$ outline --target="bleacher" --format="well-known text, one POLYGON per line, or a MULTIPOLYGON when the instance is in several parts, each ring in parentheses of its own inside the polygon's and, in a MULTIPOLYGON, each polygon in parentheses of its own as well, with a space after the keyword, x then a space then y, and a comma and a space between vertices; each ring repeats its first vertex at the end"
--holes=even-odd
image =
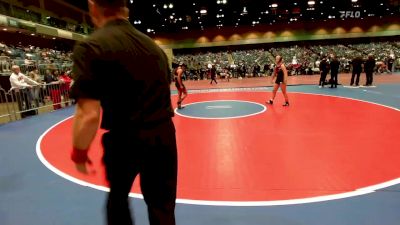
POLYGON ((319 63, 323 55, 329 58, 335 54, 341 63, 340 72, 345 73, 350 72, 351 68, 351 61, 354 57, 359 56, 366 60, 369 54, 374 55, 377 62, 377 68, 376 72, 380 73, 389 71, 400 70, 400 61, 398 58, 400 55, 400 43, 396 42, 377 42, 375 43, 364 44, 312 45, 307 47, 295 45, 289 47, 277 48, 261 49, 229 51, 212 52, 195 54, 179 54, 174 57, 174 63, 183 62, 187 63, 189 71, 198 70, 207 70, 209 64, 215 64, 218 72, 224 69, 228 69, 234 74, 239 72, 235 71, 240 67, 241 72, 246 71, 246 76, 253 76, 253 71, 256 65, 262 67, 259 76, 272 74, 269 68, 272 68, 275 62, 275 56, 280 55, 283 57, 290 75, 319 74, 319 63), (379 69, 388 65, 390 60, 394 61, 393 68, 388 68, 383 70, 379 69))
POLYGON ((38 68, 40 77, 46 75, 46 70, 58 70, 59 72, 64 71, 72 69, 71 52, 63 52, 51 49, 43 49, 36 47, 31 46, 27 47, 22 47, 8 46, 4 44, 0 44, 0 74, 5 75, 9 75, 11 72, 11 66, 16 65, 20 66, 22 74, 23 72, 25 74, 38 68))

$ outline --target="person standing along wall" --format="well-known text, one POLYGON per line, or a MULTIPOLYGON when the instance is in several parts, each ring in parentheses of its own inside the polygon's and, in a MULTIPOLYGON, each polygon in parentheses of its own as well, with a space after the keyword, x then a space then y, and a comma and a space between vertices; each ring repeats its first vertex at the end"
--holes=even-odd
POLYGON ((211 85, 214 80, 215 84, 218 84, 216 79, 217 75, 217 72, 215 66, 216 65, 212 65, 211 70, 210 68, 210 73, 211 81, 210 83, 211 85))
POLYGON ((37 114, 37 110, 32 110, 33 106, 32 105, 32 97, 31 88, 36 85, 40 84, 21 73, 20 68, 19 66, 15 65, 13 65, 11 69, 13 73, 11 75, 9 79, 10 81, 11 86, 11 90, 15 90, 14 91, 18 106, 18 109, 21 114, 21 118, 24 118, 28 116, 35 115, 37 114))
POLYGON ((369 54, 368 57, 367 61, 365 63, 364 68, 366 75, 366 82, 365 86, 371 86, 373 82, 373 74, 376 66, 376 62, 372 54, 369 54))
POLYGON ((48 72, 45 76, 44 79, 47 86, 48 91, 50 94, 53 104, 53 109, 56 110, 60 109, 62 108, 61 103, 61 93, 60 88, 63 82, 60 78, 58 72, 59 71, 53 70, 52 72, 48 72))

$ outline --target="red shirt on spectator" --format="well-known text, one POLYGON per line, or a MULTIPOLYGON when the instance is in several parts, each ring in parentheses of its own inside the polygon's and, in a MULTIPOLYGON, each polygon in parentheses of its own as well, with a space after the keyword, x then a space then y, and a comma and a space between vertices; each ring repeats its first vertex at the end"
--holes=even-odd
POLYGON ((63 82, 63 84, 61 84, 61 91, 69 91, 70 89, 71 84, 72 80, 67 74, 63 73, 60 77, 60 78, 63 82))

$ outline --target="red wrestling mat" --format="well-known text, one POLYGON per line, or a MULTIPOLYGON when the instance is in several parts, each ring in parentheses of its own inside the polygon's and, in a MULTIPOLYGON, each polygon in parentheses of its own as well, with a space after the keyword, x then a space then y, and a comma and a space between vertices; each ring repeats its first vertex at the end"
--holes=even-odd
MULTIPOLYGON (((356 194, 358 189, 367 187, 400 178, 400 153, 399 148, 400 128, 400 112, 394 109, 370 103, 349 99, 309 94, 289 93, 291 106, 287 108, 280 106, 284 102, 279 92, 274 106, 267 106, 267 111, 257 115, 242 118, 209 120, 188 118, 177 115, 174 119, 177 132, 179 158, 178 199, 185 199, 211 201, 271 201, 312 198, 351 192, 356 194)), ((90 152, 96 171, 95 175, 86 176, 78 173, 69 159, 69 152, 71 148, 71 128, 72 120, 68 119, 51 129, 43 137, 40 148, 44 158, 53 169, 82 181, 99 186, 107 186, 101 161, 102 153, 99 133, 90 152)), ((215 100, 237 100, 262 103, 271 95, 264 92, 220 92, 216 93, 190 94, 184 104, 215 100)), ((136 193, 140 193, 137 181, 131 190, 136 193)), ((176 95, 172 100, 176 103, 176 95)))

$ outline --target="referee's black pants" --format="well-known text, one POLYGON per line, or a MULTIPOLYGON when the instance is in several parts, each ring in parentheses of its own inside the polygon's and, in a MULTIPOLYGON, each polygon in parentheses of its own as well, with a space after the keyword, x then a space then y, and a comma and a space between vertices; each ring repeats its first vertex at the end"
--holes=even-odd
POLYGON ((107 180, 109 181, 110 189, 107 202, 107 219, 108 225, 130 225, 135 224, 130 214, 128 195, 136 175, 140 174, 140 182, 141 190, 148 208, 150 225, 175 225, 175 208, 177 177, 177 152, 175 134, 175 129, 172 120, 169 119, 154 127, 137 130, 122 129, 110 131, 103 135, 103 140, 104 154, 103 159, 106 169, 107 180))
POLYGON ((354 79, 356 78, 355 83, 356 87, 357 85, 358 87, 359 83, 361 72, 353 71, 352 74, 350 85, 351 87, 354 83, 354 79))

